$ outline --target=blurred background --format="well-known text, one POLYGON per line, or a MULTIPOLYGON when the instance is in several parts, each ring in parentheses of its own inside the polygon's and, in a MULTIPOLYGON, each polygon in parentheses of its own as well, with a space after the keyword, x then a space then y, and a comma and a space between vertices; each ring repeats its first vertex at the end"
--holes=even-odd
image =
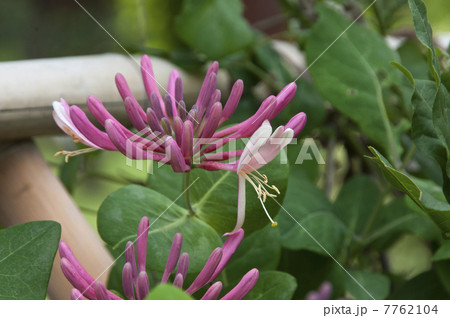
MULTIPOLYGON (((171 54, 170 51, 194 48, 182 31, 182 23, 176 23, 182 16, 183 9, 187 9, 190 1, 176 0, 161 1, 157 0, 43 0, 6 0, 0 2, 0 38, 1 42, 0 61, 93 54, 108 52, 123 52, 121 48, 84 12, 77 2, 87 10, 123 45, 129 49, 161 50, 160 54, 171 54)), ((257 31, 274 38, 292 40, 297 35, 294 31, 301 31, 301 22, 308 26, 308 21, 313 22, 315 13, 314 4, 322 1, 306 0, 247 0, 241 2, 244 18, 253 31, 257 31)), ((374 16, 376 12, 369 11, 367 15, 371 18, 366 22, 374 24, 388 34, 398 34, 411 32, 411 16, 405 0, 384 1, 380 0, 375 6, 382 14, 382 26, 374 16)), ((447 13, 450 5, 444 0, 425 0, 428 10, 428 15, 435 33, 449 32, 447 13)), ((373 1, 357 0, 334 0, 335 4, 342 4, 352 14, 356 16, 373 1)), ((205 41, 225 35, 204 32, 205 41)), ((203 22, 205 31, 209 30, 207 16, 203 22)), ((240 41, 245 42, 246 33, 242 33, 240 41)), ((214 41, 210 41, 210 47, 214 51, 214 41)), ((240 1, 231 1, 231 7, 240 1)))
MULTIPOLYGON (((96 54, 111 52, 127 54, 105 31, 106 30, 131 54, 146 54, 162 57, 176 64, 179 68, 200 76, 211 61, 218 60, 231 77, 230 85, 238 78, 244 79, 245 91, 237 112, 231 121, 237 121, 255 112, 263 98, 274 93, 303 74, 297 82, 299 89, 295 98, 273 125, 285 123, 293 114, 303 111, 308 114, 308 122, 297 145, 289 146, 288 155, 294 163, 304 137, 313 138, 328 165, 319 165, 314 161, 306 161, 301 165, 292 165, 291 180, 304 180, 299 183, 291 181, 287 199, 295 199, 297 187, 310 189, 313 197, 334 202, 343 186, 352 177, 369 174, 377 178, 376 184, 382 189, 386 186, 377 167, 362 156, 370 154, 366 146, 381 143, 360 133, 357 124, 335 108, 322 87, 307 70, 306 48, 314 25, 318 19, 316 3, 327 2, 350 21, 358 17, 374 1, 366 0, 344 0, 324 1, 302 0, 199 0, 1 0, 0 5, 0 62, 7 61, 96 54)), ((74 149, 73 140, 64 136, 41 136, 34 139, 47 161, 77 202, 92 226, 96 229, 96 214, 99 206, 108 194, 129 183, 149 184, 148 174, 126 165, 124 157, 120 153, 98 152, 73 158, 66 164, 64 158, 53 156, 59 149, 74 149)), ((415 39, 411 13, 406 0, 378 0, 356 23, 379 33, 416 77, 429 79, 425 54, 415 39)), ((368 257, 376 257, 377 249, 386 249, 377 264, 376 272, 387 265, 395 280, 403 281, 427 272, 431 268, 433 245, 440 240, 439 233, 429 219, 421 217, 415 224, 417 231, 404 235, 410 228, 396 234, 395 239, 378 241, 368 257)), ((326 255, 311 246, 289 247, 289 238, 282 238, 281 270, 294 273, 289 266, 302 268, 306 274, 317 269, 326 273, 306 282, 295 293, 299 299, 324 280, 324 276, 334 277, 336 271, 326 255), (291 250, 301 250, 300 254, 293 255, 291 250)), ((399 139, 405 150, 402 155, 408 155, 406 149, 411 140, 407 133, 409 126, 401 126, 411 109, 405 97, 412 92, 404 87, 383 87, 383 97, 388 105, 389 119, 404 136, 399 139)), ((437 47, 447 51, 450 38, 450 0, 425 0, 437 47)), ((424 157, 416 153, 412 165, 405 167, 420 177, 437 175, 435 164, 427 161, 423 169, 413 165, 425 162, 424 157)), ((350 255, 344 255, 348 266, 365 267, 350 255)), ((328 231, 328 225, 324 223, 324 228, 316 231, 328 231)), ((401 209, 414 210, 412 205, 401 209)), ((308 194, 300 198, 308 199, 308 194)))

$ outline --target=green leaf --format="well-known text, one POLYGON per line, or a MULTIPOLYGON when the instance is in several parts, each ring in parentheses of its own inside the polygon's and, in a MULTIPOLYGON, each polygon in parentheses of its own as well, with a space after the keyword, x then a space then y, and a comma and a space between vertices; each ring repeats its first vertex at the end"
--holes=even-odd
POLYGON ((415 143, 421 152, 433 158, 441 167, 445 166, 448 159, 448 151, 437 136, 433 123, 433 106, 435 103, 437 93, 435 83, 429 80, 415 80, 414 93, 412 98, 412 102, 414 106, 414 114, 412 120, 412 136, 415 143))
POLYGON ((437 261, 446 260, 450 259, 450 241, 445 241, 441 246, 436 252, 433 257, 433 261, 437 261))
POLYGON ((168 0, 164 1, 158 0, 134 1, 122 0, 117 0, 114 4, 114 10, 115 14, 112 16, 115 20, 115 27, 114 32, 121 43, 125 43, 136 46, 137 44, 155 49, 170 50, 174 50, 180 46, 179 40, 173 30, 174 17, 180 11, 179 0, 168 0))
POLYGON ((447 294, 445 290, 442 286, 441 282, 437 274, 433 271, 428 271, 421 274, 408 281, 401 286, 391 295, 390 295, 389 299, 394 300, 422 300, 426 299, 429 300, 434 299, 438 300, 442 299, 447 298, 447 294))
POLYGON ((352 22, 340 14, 324 5, 318 5, 319 19, 312 29, 308 40, 306 49, 307 59, 310 66, 310 71, 319 90, 325 98, 329 100, 334 107, 357 123, 364 134, 393 154, 398 152, 396 144, 383 100, 382 87, 399 82, 398 71, 390 66, 390 62, 399 60, 397 53, 388 47, 383 37, 374 31, 358 24, 354 24, 348 28, 352 22))
POLYGON ((436 133, 440 140, 445 146, 445 150, 442 150, 442 154, 439 162, 442 171, 443 177, 443 190, 445 195, 448 202, 450 202, 450 161, 449 157, 450 143, 450 96, 447 90, 443 84, 441 84, 437 93, 432 112, 432 118, 433 123, 436 133))
MULTIPOLYGON (((236 173, 228 171, 207 171, 200 169, 194 169, 191 173, 191 181, 198 179, 190 189, 190 194, 192 206, 198 217, 221 233, 230 232, 236 224, 237 210, 238 178, 236 173)), ((283 151, 267 165, 257 170, 262 174, 267 176, 269 184, 274 185, 279 189, 280 193, 275 199, 267 198, 265 205, 271 216, 274 217, 278 212, 283 201, 286 189, 289 172, 285 151, 283 151)), ((269 221, 253 188, 247 181, 246 183, 246 219, 243 227, 247 235, 254 231, 263 227, 269 223, 269 221)))
POLYGON ((378 208, 379 201, 381 200, 381 193, 379 188, 373 179, 364 175, 358 175, 346 182, 342 188, 333 206, 333 210, 335 214, 353 233, 358 235, 363 233, 366 224, 373 211, 378 208))
POLYGON ((446 146, 448 151, 450 148, 450 97, 448 92, 444 85, 441 84, 437 93, 432 112, 432 118, 434 127, 439 138, 446 146))
MULTIPOLYGON (((447 296, 450 295, 450 260, 446 259, 444 260, 438 261, 434 263, 434 267, 440 279, 440 282, 447 292, 447 296)), ((441 299, 444 299, 449 298, 443 295, 441 299)))
MULTIPOLYGON (((410 197, 405 196, 401 198, 395 199, 382 207, 376 217, 373 223, 372 229, 365 240, 366 244, 372 244, 372 246, 379 250, 383 250, 395 243, 400 236, 406 233, 414 234, 426 240, 431 240, 438 241, 442 238, 440 232, 431 220, 430 218, 423 214, 423 212, 416 213, 410 209, 406 202, 410 197)), ((416 209, 418 209, 416 205, 412 203, 416 209)))
POLYGON ((307 216, 299 220, 300 226, 293 228, 288 232, 283 235, 283 247, 294 250, 306 249, 320 254, 327 255, 329 253, 332 255, 336 255, 340 250, 344 241, 345 233, 345 226, 334 216, 329 212, 318 212, 307 216))
POLYGON ((384 275, 367 271, 359 270, 351 270, 348 272, 352 275, 355 280, 354 281, 351 276, 347 276, 346 281, 346 288, 348 293, 354 298, 358 300, 369 300, 373 298, 380 300, 384 299, 388 296, 390 287, 390 282, 388 277, 384 275), (364 289, 361 287, 362 285, 364 289), (358 283, 354 282, 357 281, 358 283))
POLYGON ((245 298, 249 300, 287 300, 291 299, 297 287, 297 283, 295 278, 287 273, 276 271, 264 271, 266 272, 261 272, 257 283, 253 289, 249 293, 245 298))
MULTIPOLYGON (((306 178, 314 182, 318 181, 321 175, 321 171, 323 167, 325 151, 321 145, 316 144, 312 138, 307 138, 303 139, 297 139, 295 143, 291 143, 286 147, 288 158, 290 165, 290 172, 289 183, 291 179, 299 180, 306 178), (318 146, 314 149, 312 148, 318 146)), ((325 200, 324 202, 329 202, 323 191, 321 191, 325 200)), ((290 201, 285 200, 285 204, 292 206, 296 205, 289 204, 290 201)), ((292 190, 288 188, 288 192, 292 190)))
POLYGON ((188 45, 192 48, 204 54, 211 59, 217 59, 225 56, 250 46, 254 39, 254 33, 242 15, 242 3, 238 0, 230 0, 225 2, 220 0, 187 0, 183 2, 181 12, 176 20, 175 29, 180 38, 188 45))
POLYGON ((415 79, 430 80, 432 79, 431 75, 429 71, 427 63, 427 59, 423 52, 422 45, 416 41, 412 39, 408 39, 398 48, 397 52, 399 53, 401 61, 403 66, 410 71, 412 75, 415 79))
POLYGON ((298 287, 295 293, 294 299, 304 299, 309 291, 316 290, 325 281, 331 282, 333 286, 333 297, 337 297, 344 296, 345 290, 344 285, 344 281, 347 276, 346 272, 331 258, 328 256, 320 255, 316 253, 304 250, 298 251, 282 250, 282 261, 277 269, 288 273, 294 276, 298 283, 298 287))
POLYGON ((432 34, 432 30, 427 18, 427 11, 424 3, 420 0, 408 0, 409 5, 413 16, 414 27, 416 32, 417 37, 420 41, 427 49, 427 56, 430 70, 436 82, 436 87, 439 87, 440 83, 440 68, 438 59, 436 55, 434 47, 432 34))
MULTIPOLYGON (((421 172, 420 175, 427 178, 433 182, 437 185, 442 184, 443 177, 441 168, 435 160, 429 156, 419 151, 414 153, 414 159, 421 168, 421 172)), ((413 141, 407 141, 412 147, 413 141)))
POLYGON ((445 235, 450 236, 450 205, 434 197, 430 194, 420 189, 410 177, 403 173, 394 169, 390 164, 377 150, 372 147, 369 147, 370 151, 376 156, 371 158, 370 158, 378 164, 387 180, 392 185, 399 190, 407 194, 438 226, 445 235))
POLYGON ((278 216, 280 231, 282 236, 292 228, 297 227, 296 223, 292 219, 289 214, 296 218, 302 218, 312 213, 324 211, 331 211, 332 206, 326 194, 314 184, 308 176, 306 171, 299 170, 293 168, 290 175, 286 196, 283 206, 289 213, 282 213, 278 216))
POLYGON ((382 0, 372 1, 368 0, 363 2, 364 6, 373 4, 373 9, 366 13, 369 15, 372 11, 375 15, 375 21, 381 34, 385 34, 389 33, 389 30, 394 27, 398 19, 399 13, 399 9, 401 9, 406 2, 406 0, 382 0))
POLYGON ((182 189, 183 179, 184 174, 180 173, 174 173, 170 165, 164 164, 159 167, 157 162, 154 162, 152 173, 149 175, 148 182, 148 187, 160 193, 164 193, 166 197, 172 200, 177 200, 177 204, 181 206, 186 207, 185 201, 183 197, 179 197, 182 193, 182 189))
POLYGON ((344 239, 345 227, 339 219, 331 213, 332 208, 331 204, 325 194, 319 189, 305 176, 301 173, 296 173, 291 176, 289 183, 286 199, 283 205, 285 210, 281 211, 277 219, 279 224, 282 242, 282 246, 287 249, 298 250, 304 249, 316 252, 320 254, 327 255, 326 250, 334 256, 340 249, 344 239), (310 237, 315 237, 315 241, 310 237), (301 225, 297 224, 298 221, 301 225))
POLYGON ((0 299, 20 300, 45 299, 54 257, 57 250, 61 232, 61 227, 58 223, 51 221, 36 221, 10 227, 0 231, 0 299))
POLYGON ((281 250, 281 241, 279 227, 274 228, 270 225, 268 225, 262 229, 245 236, 240 245, 226 267, 226 279, 230 281, 235 281, 239 279, 252 268, 256 268, 261 271, 268 270, 275 270, 280 260, 281 250))
POLYGON ((152 289, 144 300, 194 300, 194 298, 193 298, 180 289, 170 284, 161 284, 152 289))
MULTIPOLYGON (((293 81, 293 76, 289 71, 289 66, 279 53, 274 49, 272 43, 268 42, 263 44, 256 47, 254 51, 255 58, 256 62, 267 74, 271 78, 278 82, 280 85, 289 83, 293 81)), ((297 76, 297 74, 294 75, 297 76)))
POLYGON ((376 157, 369 157, 381 167, 382 171, 388 182, 396 188, 408 194, 418 205, 422 207, 422 203, 420 202, 421 192, 417 185, 412 181, 410 177, 394 169, 390 163, 373 147, 369 147, 369 149, 376 157))
POLYGON ((447 69, 446 71, 445 69, 441 75, 442 84, 446 87, 447 91, 450 90, 450 69, 447 69))
POLYGON ((414 85, 414 79, 412 74, 406 67, 399 63, 394 61, 393 60, 390 64, 394 67, 398 69, 398 70, 402 72, 405 77, 413 87, 414 85))
POLYGON ((444 189, 448 202, 450 198, 450 179, 447 170, 447 165, 449 161, 449 144, 446 143, 450 140, 450 131, 448 127, 448 115, 446 110, 448 102, 448 93, 443 85, 440 85, 440 89, 436 93, 436 86, 434 82, 430 80, 414 80, 408 70, 399 65, 394 65, 401 70, 412 84, 414 91, 412 98, 412 103, 414 107, 414 113, 412 119, 412 137, 419 150, 424 154, 430 157, 437 162, 441 170, 444 189))
POLYGON ((163 272, 174 236, 179 231, 183 236, 183 243, 182 252, 188 252, 190 256, 189 273, 195 273, 200 271, 212 251, 217 247, 222 245, 219 235, 208 225, 195 216, 190 215, 188 211, 163 195, 151 189, 136 185, 130 185, 122 188, 108 196, 99 209, 97 222, 99 232, 104 241, 121 253, 127 241, 135 241, 137 234, 138 224, 143 216, 148 216, 150 224, 148 247, 147 267, 151 270, 163 272))

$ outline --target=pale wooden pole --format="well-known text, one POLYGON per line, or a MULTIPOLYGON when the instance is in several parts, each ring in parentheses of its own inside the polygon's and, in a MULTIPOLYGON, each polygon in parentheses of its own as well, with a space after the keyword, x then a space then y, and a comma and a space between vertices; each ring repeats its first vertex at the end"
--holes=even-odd
MULTIPOLYGON (((116 73, 120 73, 124 75, 134 95, 144 108, 150 106, 145 92, 139 67, 139 57, 132 58, 116 53, 98 55, 41 59, 6 62, 0 62, 0 140, 12 140, 34 136, 61 133, 60 129, 55 125, 52 116, 52 102, 64 98, 70 105, 74 104, 86 110, 86 100, 88 96, 92 95, 100 99, 108 110, 120 121, 126 123, 127 117, 123 103, 116 87, 114 78, 116 73)), ((160 92, 165 95, 169 76, 172 70, 178 68, 183 81, 184 100, 188 106, 192 105, 196 100, 203 78, 188 74, 166 60, 156 57, 151 57, 154 69, 155 78, 159 85, 160 92)), ((218 88, 222 90, 222 99, 226 96, 229 90, 229 79, 226 73, 218 72, 218 88)))
MULTIPOLYGON (((101 240, 88 223, 60 181, 53 173, 34 144, 30 141, 26 141, 7 145, 3 144, 0 149, 0 221, 4 227, 39 220, 53 220, 59 222, 62 227, 62 235, 61 239, 67 242, 80 262, 92 276, 106 283, 110 267, 114 261, 104 246, 101 240)), ((48 293, 51 299, 70 299, 71 286, 62 274, 59 264, 60 260, 59 253, 55 258, 51 275, 48 293)))

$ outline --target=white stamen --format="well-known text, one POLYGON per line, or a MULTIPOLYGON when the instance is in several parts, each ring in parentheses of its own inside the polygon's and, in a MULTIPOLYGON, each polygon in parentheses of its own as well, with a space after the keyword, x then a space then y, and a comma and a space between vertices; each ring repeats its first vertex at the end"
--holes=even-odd
POLYGON ((279 194, 280 194, 279 190, 273 185, 269 185, 267 184, 268 180, 266 176, 262 175, 258 172, 259 175, 263 176, 263 180, 251 173, 246 174, 246 173, 243 174, 246 180, 252 185, 255 190, 263 208, 273 227, 277 226, 278 224, 277 222, 273 221, 264 204, 265 200, 266 202, 267 197, 275 197, 278 195, 270 193, 269 193, 266 187, 275 191, 279 194))
POLYGON ((262 200, 261 199, 260 197, 260 201, 267 216, 271 222, 272 223, 272 227, 276 227, 278 224, 277 222, 273 221, 273 220, 269 214, 262 200))
POLYGON ((65 160, 66 164, 68 162, 70 157, 73 157, 82 154, 92 152, 96 150, 98 150, 98 148, 83 148, 85 149, 81 149, 73 151, 60 150, 59 152, 55 153, 54 157, 55 156, 65 155, 65 160))

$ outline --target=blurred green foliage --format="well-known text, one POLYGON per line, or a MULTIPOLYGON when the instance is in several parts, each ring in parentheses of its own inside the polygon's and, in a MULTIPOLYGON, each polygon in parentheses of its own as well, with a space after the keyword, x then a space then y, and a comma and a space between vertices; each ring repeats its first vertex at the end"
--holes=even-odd
MULTIPOLYGON (((25 59, 80 55, 101 53, 111 51, 120 51, 118 47, 109 37, 105 36, 105 32, 79 7, 75 1, 43 0, 20 0, 16 1, 0 1, 0 37, 1 41, 0 54, 0 61, 25 59)), ((88 5, 89 10, 101 23, 107 29, 111 29, 114 24, 114 6, 110 6, 110 1, 105 0, 89 1, 79 1, 83 5, 88 5)))

